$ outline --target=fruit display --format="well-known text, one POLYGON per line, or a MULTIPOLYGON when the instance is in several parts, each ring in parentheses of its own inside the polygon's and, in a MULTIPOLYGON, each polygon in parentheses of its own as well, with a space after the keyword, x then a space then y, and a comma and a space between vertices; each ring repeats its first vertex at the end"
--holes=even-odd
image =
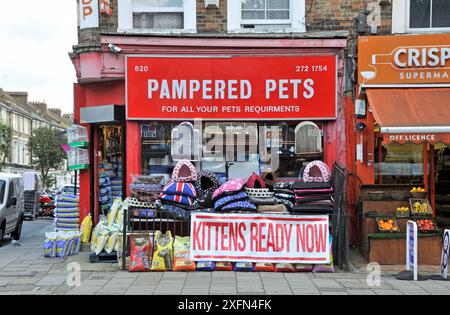
POLYGON ((417 215, 428 215, 432 214, 432 210, 430 205, 428 201, 424 199, 411 199, 410 201, 412 214, 417 215))
POLYGON ((427 191, 423 188, 419 187, 415 187, 409 192, 414 193, 422 193, 427 191))
POLYGON ((420 231, 432 232, 437 230, 437 227, 433 220, 429 219, 424 219, 422 220, 417 220, 416 222, 420 231))
POLYGON ((380 218, 382 219, 377 219, 377 221, 378 227, 381 232, 400 232, 400 229, 397 224, 396 220, 395 220, 392 218, 380 218))
POLYGON ((398 218, 402 218, 409 217, 410 215, 410 208, 408 207, 400 207, 396 209, 396 215, 398 218))

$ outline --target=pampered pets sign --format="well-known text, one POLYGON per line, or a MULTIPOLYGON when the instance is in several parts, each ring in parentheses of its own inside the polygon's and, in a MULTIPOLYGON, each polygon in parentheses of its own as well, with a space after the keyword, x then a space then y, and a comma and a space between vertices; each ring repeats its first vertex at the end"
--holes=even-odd
POLYGON ((294 120, 302 119, 309 120, 315 119, 328 120, 336 119, 337 95, 337 55, 309 55, 307 56, 218 56, 214 57, 182 56, 153 57, 128 56, 126 61, 127 117, 130 120, 191 120, 196 119, 211 120, 271 120, 275 119, 294 120))
POLYGON ((329 216, 301 216, 250 214, 221 214, 193 213, 191 220, 191 259, 195 261, 253 262, 282 263, 325 264, 330 263, 329 220, 329 216))

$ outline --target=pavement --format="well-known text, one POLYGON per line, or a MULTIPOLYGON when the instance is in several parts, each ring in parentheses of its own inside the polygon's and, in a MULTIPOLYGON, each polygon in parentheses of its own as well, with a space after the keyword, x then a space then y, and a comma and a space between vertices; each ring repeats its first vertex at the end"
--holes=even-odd
POLYGON ((450 295, 450 282, 427 281, 419 282, 399 281, 395 279, 393 271, 382 271, 378 273, 375 269, 369 274, 360 266, 351 272, 342 272, 317 274, 307 273, 246 273, 224 272, 201 272, 131 273, 120 270, 118 264, 105 263, 93 264, 89 263, 89 253, 84 253, 64 259, 43 257, 44 232, 52 230, 52 221, 47 220, 25 221, 23 237, 19 244, 8 242, 0 249, 0 295, 172 295, 318 295, 450 295))

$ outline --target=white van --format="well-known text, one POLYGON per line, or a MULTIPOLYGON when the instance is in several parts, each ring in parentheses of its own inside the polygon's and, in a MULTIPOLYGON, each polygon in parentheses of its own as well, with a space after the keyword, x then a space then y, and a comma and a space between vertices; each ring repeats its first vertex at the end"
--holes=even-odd
POLYGON ((19 240, 21 235, 23 221, 24 205, 24 189, 22 176, 16 174, 0 173, 0 247, 4 236, 10 234, 14 240, 19 240))

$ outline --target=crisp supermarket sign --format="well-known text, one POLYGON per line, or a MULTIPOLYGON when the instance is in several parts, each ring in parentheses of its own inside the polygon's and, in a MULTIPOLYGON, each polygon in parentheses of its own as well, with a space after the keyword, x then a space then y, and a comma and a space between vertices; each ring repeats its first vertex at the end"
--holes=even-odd
POLYGON ((78 0, 78 7, 79 13, 78 13, 80 29, 95 28, 99 27, 99 5, 98 0, 78 0))
POLYGON ((195 119, 214 120, 268 120, 279 119, 288 120, 311 119, 329 120, 336 118, 337 93, 337 55, 315 55, 313 56, 269 56, 175 57, 154 57, 128 56, 126 68, 127 110, 127 117, 131 120, 191 120, 195 119))
POLYGON ((295 216, 248 214, 213 214, 197 213, 192 215, 191 230, 191 258, 196 261, 256 262, 281 263, 326 264, 330 263, 329 220, 329 216, 295 216))

